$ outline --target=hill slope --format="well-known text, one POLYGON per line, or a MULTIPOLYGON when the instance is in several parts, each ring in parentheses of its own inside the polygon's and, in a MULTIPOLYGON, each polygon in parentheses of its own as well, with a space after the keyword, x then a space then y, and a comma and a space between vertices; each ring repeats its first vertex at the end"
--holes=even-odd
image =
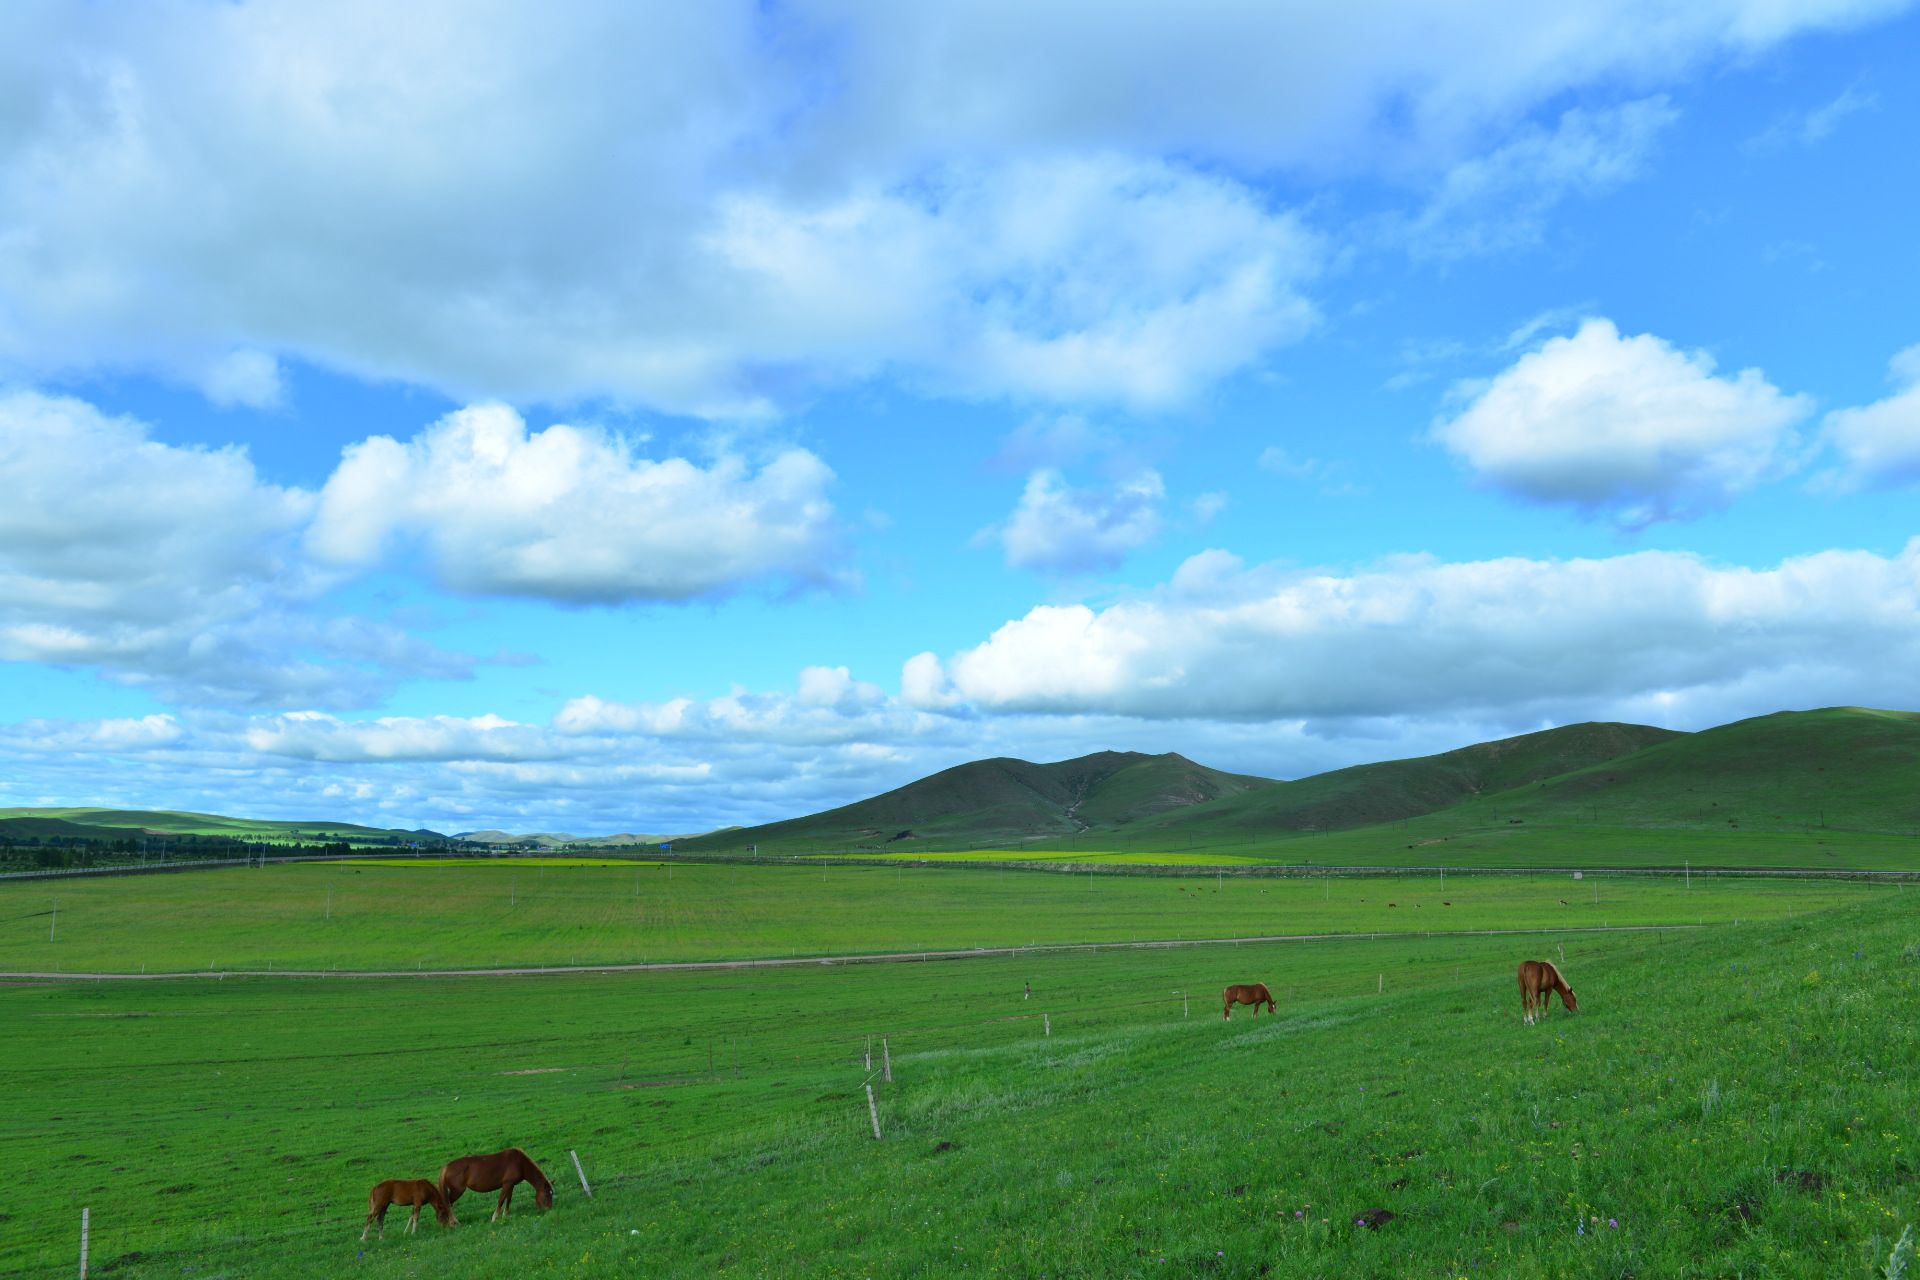
POLYGON ((1173 837, 1191 830, 1274 833, 1343 830, 1433 814, 1486 794, 1501 792, 1621 759, 1689 736, 1649 726, 1604 722, 1577 724, 1471 746, 1431 756, 1356 766, 1289 782, 1195 806, 1142 824, 1141 830, 1158 828, 1173 837))
POLYGON ((110 839, 145 833, 173 836, 221 836, 244 840, 273 841, 341 841, 388 844, 397 840, 443 841, 446 836, 428 829, 404 830, 376 828, 357 824, 326 821, 287 821, 252 819, 184 811, 129 810, 86 807, 55 808, 0 808, 0 823, 57 821, 85 828, 84 832, 68 833, 94 839, 110 839))
POLYGON ((1769 830, 1818 827, 1870 831, 1908 831, 1920 825, 1920 714, 1852 707, 1771 714, 1669 739, 1625 758, 1593 764, 1503 795, 1492 795, 1458 810, 1463 819, 1483 809, 1530 821, 1650 827, 1711 827, 1769 830))
POLYGON ((911 848, 926 842, 969 842, 987 846, 1100 829, 1275 785, 1271 780, 1215 771, 1176 754, 1157 755, 1129 752, 1101 752, 1071 760, 1043 764, 999 757, 960 765, 866 800, 806 817, 712 834, 683 842, 687 849, 738 848, 754 844, 765 850, 826 846, 911 848))

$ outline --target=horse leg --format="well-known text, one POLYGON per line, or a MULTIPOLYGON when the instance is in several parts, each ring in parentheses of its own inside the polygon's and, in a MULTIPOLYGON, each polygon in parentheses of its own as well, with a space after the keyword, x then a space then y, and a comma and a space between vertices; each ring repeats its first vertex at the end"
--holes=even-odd
POLYGON ((372 1228, 377 1216, 376 1211, 370 1209, 366 1217, 366 1221, 361 1238, 362 1243, 366 1240, 368 1233, 372 1228))
POLYGON ((508 1182, 503 1185, 497 1207, 498 1220, 504 1221, 508 1213, 515 1183, 508 1182))
POLYGON ((408 1235, 415 1234, 417 1230, 421 1207, 419 1203, 415 1203, 412 1207, 406 1229, 408 1235))

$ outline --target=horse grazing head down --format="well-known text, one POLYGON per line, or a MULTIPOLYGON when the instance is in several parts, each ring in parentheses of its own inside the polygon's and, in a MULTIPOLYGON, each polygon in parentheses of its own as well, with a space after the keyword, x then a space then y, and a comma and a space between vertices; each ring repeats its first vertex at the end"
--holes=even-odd
POLYGON ((449 1202, 437 1183, 427 1180, 427 1193, 439 1223, 443 1227, 458 1226, 458 1220, 449 1202))

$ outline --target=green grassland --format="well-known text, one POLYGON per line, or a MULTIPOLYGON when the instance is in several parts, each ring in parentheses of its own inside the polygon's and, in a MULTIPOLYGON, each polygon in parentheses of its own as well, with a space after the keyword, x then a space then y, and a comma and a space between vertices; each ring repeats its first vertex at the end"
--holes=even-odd
POLYGON ((497 870, 542 871, 549 868, 584 867, 658 867, 668 865, 663 861, 616 857, 542 856, 532 857, 403 857, 393 858, 342 858, 330 860, 332 866, 358 867, 373 866, 395 869, 486 868, 497 870))
POLYGON ((294 864, 169 875, 17 882, 0 885, 0 972, 455 967, 680 961, 931 949, 1314 933, 1583 927, 1759 919, 1860 900, 1888 887, 1842 881, 1785 880, 1755 883, 1639 877, 1406 877, 1259 879, 1207 875, 1115 877, 966 867, 679 865, 603 868, 490 862, 437 870, 402 864, 294 864))
MULTIPOLYGON (((1920 1054, 1920 931, 1911 890, 1882 889, 1818 914, 1683 933, 1448 938, 1036 955, 945 963, 521 978, 325 981, 266 978, 0 987, 8 1050, 0 1062, 0 1136, 20 1171, 0 1212, 0 1272, 45 1275, 73 1268, 79 1208, 92 1208, 94 1274, 120 1277, 495 1276, 1350 1276, 1651 1277, 1876 1275, 1917 1206, 1913 1063, 1920 1054), (383 1177, 430 1176, 449 1156, 511 1144, 527 1147, 556 1178, 557 1207, 543 1216, 521 1195, 508 1223, 488 1226, 486 1198, 461 1201, 461 1227, 358 1243, 366 1187, 383 1177), (1527 954, 1563 960, 1582 1011, 1521 1027, 1512 969, 1527 954), (1221 1022, 1210 1001, 1224 981, 1272 985, 1281 1015, 1221 1022), (888 1037, 894 1081, 874 1080, 885 1140, 868 1131, 861 1054, 869 1035, 888 1037), (573 1180, 567 1149, 578 1148, 597 1193, 589 1202, 573 1180), (1394 1215, 1374 1231, 1354 1219, 1380 1208, 1394 1215)), ((917 879, 982 884, 1001 877, 926 870, 917 879)), ((1126 892, 1127 881, 1083 876, 1093 893, 1126 892)), ((394 871, 388 891, 424 877, 394 871)))
POLYGON ((1045 860, 1057 855, 1113 855, 1113 861, 1161 862, 1156 853, 1203 865, 1241 859, 1283 865, 1374 867, 1587 868, 1707 868, 1920 871, 1920 839, 1908 832, 1867 833, 1833 830, 1667 829, 1580 823, 1554 825, 1448 811, 1389 825, 1320 833, 1275 836, 1225 828, 1188 827, 1170 847, 1166 832, 1104 832, 1064 841, 1038 841, 1001 851, 1008 860, 1045 860))

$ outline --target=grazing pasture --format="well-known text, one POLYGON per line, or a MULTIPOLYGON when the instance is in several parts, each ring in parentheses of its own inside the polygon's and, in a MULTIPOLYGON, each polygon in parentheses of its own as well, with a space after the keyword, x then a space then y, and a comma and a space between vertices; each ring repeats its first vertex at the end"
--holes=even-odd
POLYGON ((1006 870, 706 865, 600 867, 487 861, 458 866, 299 864, 169 875, 0 883, 0 972, 446 968, 623 963, 1256 935, 1585 927, 1764 919, 1902 890, 1879 885, 1810 881, 1735 882, 1635 877, 1514 877, 1251 879, 1206 875, 1117 878, 1006 870))
POLYGON ((48 1274, 72 1267, 79 1207, 92 1207, 95 1273, 119 1277, 513 1275, 1614 1276, 1873 1274, 1914 1219, 1913 1062, 1920 1053, 1920 923, 1902 892, 1791 919, 1678 933, 1452 938, 1051 954, 944 963, 516 978, 180 981, 0 987, 7 1036, 0 1135, 21 1167, 44 1171, 9 1188, 0 1272, 48 1274), (508 1145, 521 1146, 557 1178, 553 1211, 360 1244, 369 1181, 508 1145), (1528 1029, 1514 1016, 1514 965, 1525 954, 1552 954, 1581 992, 1580 1011, 1528 1029), (1280 1016, 1224 1024, 1211 1012, 1223 976, 1270 985, 1280 1016), (885 1140, 872 1140, 862 1087, 867 1036, 887 1036, 894 1082, 875 1081, 885 1140), (578 1149, 595 1186, 589 1202, 572 1179, 568 1148, 578 1149))
MULTIPOLYGON (((1035 841, 985 856, 1010 860, 1049 858, 1109 862, 1232 864, 1236 861, 1316 866, 1536 868, 1734 868, 1912 870, 1920 861, 1920 828, 1897 832, 1728 827, 1654 828, 1596 823, 1521 821, 1464 808, 1395 823, 1320 833, 1254 833, 1197 819, 1181 829, 1100 832, 1084 837, 1035 841)), ((941 858, 951 853, 892 850, 875 856, 941 858)))

